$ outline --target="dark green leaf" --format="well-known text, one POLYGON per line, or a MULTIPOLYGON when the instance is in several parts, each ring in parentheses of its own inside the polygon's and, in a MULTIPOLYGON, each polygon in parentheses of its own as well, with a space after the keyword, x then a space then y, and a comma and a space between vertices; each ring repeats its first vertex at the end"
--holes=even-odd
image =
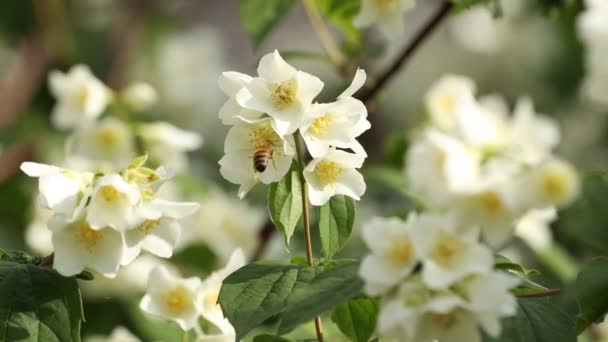
POLYGON ((608 293, 608 257, 600 257, 595 259, 585 266, 580 272, 573 286, 575 295, 579 306, 579 312, 576 319, 576 328, 579 333, 591 324, 600 322, 604 317, 608 311, 608 296, 605 295, 608 293))
POLYGON ((314 0, 320 12, 334 25, 343 32, 346 38, 350 41, 358 41, 361 36, 361 31, 353 25, 354 18, 356 17, 360 9, 360 0, 314 0))
POLYGON ((608 210, 604 210, 608 204, 608 176, 604 173, 597 172, 587 174, 582 177, 582 190, 577 200, 567 209, 560 211, 558 220, 555 225, 558 231, 579 241, 599 249, 608 251, 608 232, 605 227, 608 227, 608 210))
POLYGON ((293 0, 240 0, 240 19, 241 23, 250 36, 254 43, 255 47, 259 46, 260 44, 283 17, 287 15, 289 11, 296 1, 293 0))
POLYGON ((79 288, 75 279, 63 277, 51 268, 41 267, 31 264, 21 264, 13 262, 0 261, 0 341, 63 342, 80 341, 80 329, 81 323, 84 319, 79 288))
POLYGON ((527 276, 540 273, 537 270, 527 269, 523 266, 519 264, 513 262, 508 259, 500 254, 495 254, 495 268, 497 269, 513 271, 520 273, 524 276, 527 276))
POLYGON ((341 195, 337 195, 332 197, 327 203, 320 208, 319 225, 322 250, 326 260, 329 261, 346 243, 351 235, 355 216, 355 204, 353 199, 349 197, 341 195))
POLYGON ((355 262, 347 263, 325 270, 321 267, 308 267, 297 265, 281 265, 265 263, 253 263, 246 266, 233 273, 224 280, 219 296, 219 302, 225 315, 235 327, 238 340, 251 330, 269 318, 275 316, 279 320, 278 333, 282 334, 343 302, 347 301, 360 293, 362 287, 362 283, 357 274, 359 264, 355 262))
POLYGON ((294 232, 298 222, 302 214, 302 198, 301 194, 302 188, 300 177, 294 162, 291 169, 281 181, 276 183, 271 184, 268 197, 268 208, 271 219, 277 229, 285 235, 285 241, 288 246, 290 239, 294 232))
POLYGON ((292 342, 292 340, 282 337, 272 335, 268 334, 257 335, 253 340, 253 342, 292 342))
POLYGON ((368 342, 375 330, 379 306, 377 300, 365 297, 359 297, 338 305, 334 310, 331 317, 332 321, 336 323, 342 333, 355 342, 368 342))
POLYGON ((216 269, 217 263, 217 256, 212 252, 206 244, 195 244, 187 247, 174 255, 172 259, 177 265, 184 267, 191 271, 203 274, 209 274, 216 269))
POLYGON ((518 301, 518 311, 516 316, 503 320, 502 325, 502 334, 499 338, 484 337, 484 342, 525 342, 529 341, 540 342, 576 342, 576 335, 571 318, 565 313, 555 304, 546 298, 520 298, 518 301))

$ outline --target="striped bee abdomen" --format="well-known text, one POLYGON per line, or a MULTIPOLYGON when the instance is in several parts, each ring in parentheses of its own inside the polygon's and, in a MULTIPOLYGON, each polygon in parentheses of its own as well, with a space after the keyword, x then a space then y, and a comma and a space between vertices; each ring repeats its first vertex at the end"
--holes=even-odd
POLYGON ((254 169, 261 173, 265 171, 272 156, 272 144, 268 143, 260 144, 256 149, 253 156, 254 169))

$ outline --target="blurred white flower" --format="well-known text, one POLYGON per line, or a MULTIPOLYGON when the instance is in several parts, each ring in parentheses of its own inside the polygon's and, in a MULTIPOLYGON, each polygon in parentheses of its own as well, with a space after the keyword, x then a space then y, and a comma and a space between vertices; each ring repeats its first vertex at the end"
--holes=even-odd
POLYGON ((119 327, 114 328, 109 336, 100 336, 98 335, 86 337, 84 341, 87 342, 140 342, 140 339, 138 338, 125 328, 121 326, 117 326, 119 327))
POLYGON ((230 125, 237 123, 237 118, 241 118, 247 120, 254 120, 259 118, 264 114, 261 112, 245 108, 240 105, 235 98, 237 93, 243 88, 246 83, 250 83, 253 79, 251 76, 236 72, 229 71, 221 74, 218 80, 219 87, 229 98, 222 107, 219 112, 219 118, 221 119, 223 124, 230 125))
POLYGON ((396 217, 389 218, 374 217, 363 225, 362 236, 371 253, 363 258, 359 271, 359 276, 365 281, 364 290, 367 295, 374 296, 381 294, 401 281, 412 271, 417 262, 415 248, 410 238, 410 232, 416 220, 416 214, 409 214, 407 223, 396 217))
POLYGON ((453 219, 447 216, 440 216, 428 214, 421 214, 411 222, 412 228, 410 234, 416 253, 416 257, 422 261, 423 268, 421 273, 424 283, 432 288, 444 288, 457 281, 471 274, 487 272, 493 268, 493 256, 491 251, 486 247, 478 242, 479 230, 475 227, 464 229, 459 229, 453 219))
POLYGON ((290 168, 295 151, 293 138, 289 136, 282 138, 272 128, 270 117, 249 123, 242 121, 237 122, 231 129, 226 137, 224 149, 225 154, 219 162, 221 167, 220 172, 224 178, 232 183, 240 185, 238 195, 241 199, 250 191, 253 186, 259 182, 268 184, 280 181, 290 168), (263 170, 258 171, 258 163, 263 161, 268 164, 263 170))
POLYGON ((605 1, 599 0, 586 0, 586 8, 578 18, 578 28, 579 34, 586 48, 586 53, 585 58, 587 74, 583 82, 583 94, 591 101, 601 106, 608 106, 608 99, 605 94, 608 89, 608 63, 604 57, 608 49, 608 24, 606 19, 608 16, 608 7, 605 1))
POLYGON ((156 89, 149 84, 144 82, 139 82, 131 84, 121 91, 121 97, 125 104, 130 108, 135 111, 139 112, 144 111, 155 105, 158 101, 158 94, 156 89))
POLYGON ((233 327, 224 316, 221 307, 217 302, 222 283, 226 277, 246 264, 246 258, 241 249, 237 249, 231 255, 228 262, 225 267, 213 273, 203 281, 197 294, 197 302, 200 306, 200 312, 202 317, 207 321, 213 324, 219 331, 219 333, 214 331, 205 331, 202 329, 196 332, 199 334, 199 339, 202 337, 207 338, 200 341, 210 341, 214 338, 221 340, 225 339, 234 341, 236 334, 233 327))
POLYGON ((246 201, 242 201, 230 196, 219 190, 212 190, 199 200, 200 209, 190 216, 181 221, 184 227, 180 244, 180 248, 200 242, 205 243, 214 253, 222 264, 227 262, 234 249, 241 248, 246 257, 251 258, 259 243, 259 233, 267 219, 266 211, 261 208, 249 206, 246 201))
MULTIPOLYGON (((171 257, 174 250, 180 238, 182 231, 182 227, 178 220, 193 214, 199 207, 199 203, 187 202, 173 202, 155 198, 141 204, 137 209, 135 213, 136 217, 134 227, 124 232, 127 247, 136 249, 136 251, 131 251, 135 256, 139 255, 139 251, 142 249, 160 257, 167 258, 171 257)), ((131 263, 128 260, 124 263, 131 263)))
POLYGON ((345 195, 359 201, 361 195, 366 191, 366 185, 363 176, 356 170, 362 166, 365 158, 359 155, 349 153, 331 148, 323 155, 310 161, 303 171, 303 174, 307 184, 310 203, 317 206, 324 205, 333 195, 345 195))
POLYGON ((200 134, 184 130, 166 122, 142 123, 138 128, 138 133, 142 138, 145 148, 151 159, 176 171, 185 171, 188 166, 188 157, 186 153, 197 150, 201 147, 203 140, 200 134))
POLYGON ((273 120, 273 125, 276 129, 278 134, 282 136, 293 133, 298 129, 309 114, 310 107, 314 99, 321 91, 324 84, 318 77, 295 69, 282 58, 277 50, 276 51, 267 54, 261 58, 257 71, 259 76, 244 84, 243 88, 236 94, 236 99, 241 106, 256 111, 268 114, 273 120))
POLYGON ((132 185, 128 183, 118 174, 110 174, 104 176, 97 181, 87 209, 87 222, 95 230, 110 227, 119 231, 124 231, 132 226, 134 219, 135 206, 140 203, 141 197, 140 192, 132 185))
POLYGON ((76 65, 70 69, 68 73, 63 73, 59 71, 52 71, 49 76, 49 83, 50 91, 57 101, 52 113, 51 121, 57 128, 64 129, 77 128, 93 121, 102 114, 110 100, 110 92, 103 83, 95 77, 87 66, 83 65, 76 65))
POLYGON ((29 176, 39 178, 39 202, 41 206, 56 213, 67 215, 71 215, 76 209, 85 196, 85 190, 91 183, 93 179, 93 174, 89 172, 85 172, 81 173, 51 165, 42 164, 33 162, 23 162, 20 167, 23 172, 29 176))
POLYGON ((25 241, 28 247, 33 251, 41 255, 48 255, 53 252, 52 237, 52 232, 47 228, 47 223, 53 215, 53 211, 39 206, 34 206, 34 216, 32 220, 28 225, 25 231, 25 241))
POLYGON ((518 191, 522 194, 522 201, 528 204, 530 208, 543 208, 553 206, 560 208, 567 206, 573 202, 579 194, 580 188, 580 180, 575 168, 569 163, 563 160, 557 158, 553 158, 542 163, 528 172, 521 184, 521 190, 518 191))
POLYGON ((198 318, 200 314, 200 309, 197 303, 197 294, 201 287, 201 281, 198 277, 185 278, 181 278, 169 272, 166 268, 160 266, 152 270, 148 279, 147 291, 140 303, 140 308, 147 313, 158 316, 165 319, 176 321, 183 330, 189 330, 195 327, 198 323, 198 318))
POLYGON ((75 215, 75 219, 66 220, 59 216, 54 216, 49 222, 49 227, 53 232, 52 241, 55 252, 53 266, 61 275, 72 276, 81 273, 85 268, 89 268, 108 277, 114 277, 119 268, 125 249, 123 238, 120 232, 105 226, 94 230, 87 222, 83 213, 75 215))
POLYGON ((544 250, 551 246, 553 242, 553 236, 549 224, 557 218, 557 210, 553 207, 543 209, 536 209, 528 211, 525 215, 518 220, 516 224, 515 234, 519 237, 535 251, 539 251, 544 250))
POLYGON ((403 14, 415 6, 417 0, 362 0, 360 12, 354 20, 354 25, 358 27, 367 27, 376 24, 383 34, 393 41, 396 41, 403 36, 405 29, 403 21, 403 14))
POLYGON ((136 150, 135 139, 132 131, 126 123, 114 117, 107 117, 95 124, 87 127, 75 132, 66 143, 66 162, 72 167, 82 170, 93 170, 116 171, 125 168, 128 164, 136 155, 136 150))
POLYGON ((346 148, 350 148, 356 153, 365 157, 367 156, 363 148, 355 139, 365 131, 369 129, 371 125, 367 119, 367 110, 364 104, 351 96, 365 83, 366 75, 364 71, 359 69, 356 74, 351 85, 346 91, 339 96, 337 101, 330 103, 314 104, 311 110, 311 117, 304 121, 300 129, 300 131, 310 154, 314 157, 319 157, 327 153, 330 147, 346 148))

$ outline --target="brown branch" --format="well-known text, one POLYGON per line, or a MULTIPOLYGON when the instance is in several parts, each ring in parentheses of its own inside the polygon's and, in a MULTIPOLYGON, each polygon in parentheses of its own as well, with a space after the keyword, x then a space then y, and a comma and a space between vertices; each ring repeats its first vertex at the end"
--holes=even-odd
POLYGON ((559 288, 554 288, 550 289, 536 291, 519 294, 515 294, 516 297, 521 298, 530 298, 543 297, 552 296, 560 294, 562 290, 559 288))
POLYGON ((45 257, 40 261, 39 266, 52 266, 54 261, 54 252, 49 255, 45 257))
POLYGON ((430 35, 437 28, 444 18, 446 18, 453 6, 451 2, 444 1, 440 6, 435 13, 406 46, 399 56, 395 60, 377 79, 377 80, 371 88, 360 96, 359 99, 367 105, 377 94, 393 77, 403 66, 409 59, 417 49, 430 35))
POLYGON ((332 63, 339 69, 343 69, 344 57, 341 52, 333 37, 325 25, 316 5, 314 0, 303 0, 303 5, 311 26, 317 35, 327 55, 332 63))

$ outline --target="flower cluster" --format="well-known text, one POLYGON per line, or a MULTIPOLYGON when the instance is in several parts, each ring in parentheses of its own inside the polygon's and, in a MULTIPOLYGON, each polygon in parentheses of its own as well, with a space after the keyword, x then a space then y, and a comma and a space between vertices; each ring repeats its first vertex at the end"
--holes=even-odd
POLYGON ((321 92, 324 84, 319 78, 296 69, 283 60, 277 50, 262 57, 258 67, 258 77, 253 77, 235 72, 224 72, 219 80, 220 87, 229 98, 221 109, 219 115, 224 124, 233 125, 225 140, 225 156, 219 161, 221 174, 229 181, 240 185, 239 197, 244 197, 257 182, 268 184, 281 180, 289 170, 296 153, 296 139, 303 139, 313 160, 305 167, 304 173, 312 205, 321 205, 327 202, 331 196, 338 194, 349 196, 358 200, 365 190, 365 184, 362 176, 358 171, 367 155, 356 138, 370 128, 365 105, 352 96, 364 83, 366 78, 364 70, 358 70, 351 85, 331 103, 313 103, 314 98, 321 92))
POLYGON ((143 166, 147 157, 140 157, 131 162, 128 167, 118 173, 103 173, 81 172, 50 165, 28 162, 22 163, 21 168, 28 176, 39 178, 39 204, 51 212, 47 225, 52 232, 52 243, 55 251, 53 266, 59 273, 65 276, 75 275, 88 268, 110 277, 115 276, 121 265, 128 265, 144 250, 161 257, 167 258, 171 256, 181 233, 180 219, 191 214, 198 209, 198 204, 186 202, 174 202, 161 199, 156 196, 156 191, 170 176, 164 168, 154 170, 143 166))
POLYGON ((586 10, 578 17, 578 29, 580 37, 585 45, 586 51, 585 59, 586 63, 587 75, 584 84, 584 94, 592 101, 604 106, 608 106, 608 101, 606 94, 608 91, 608 63, 606 63, 605 55, 608 50, 608 26, 606 18, 608 17, 608 2, 601 0, 586 0, 586 10))
POLYGON ((426 205, 432 208, 449 212, 461 223, 479 225, 484 241, 493 247, 501 247, 512 235, 515 222, 530 210, 566 206, 577 196, 580 185, 576 170, 566 161, 554 155, 552 151, 559 141, 560 135, 557 125, 550 119, 536 114, 530 99, 522 98, 517 102, 513 114, 509 115, 507 103, 500 97, 495 95, 486 96, 479 99, 475 98, 475 85, 470 79, 460 76, 446 76, 431 87, 424 100, 432 122, 415 138, 407 156, 406 174, 410 190, 426 200, 426 205))
POLYGON ((189 330, 194 328, 198 336, 197 341, 223 341, 230 342, 235 341, 235 329, 224 316, 221 308, 217 302, 222 282, 230 274, 246 264, 245 257, 241 250, 237 248, 232 254, 226 266, 220 270, 213 273, 203 281, 197 277, 183 278, 173 274, 163 267, 158 267, 152 271, 149 278, 147 292, 140 302, 141 309, 151 314, 177 322, 183 330, 189 330))
MULTIPOLYGON (((362 262, 359 275, 365 282, 365 292, 372 296, 382 296, 382 307, 378 322, 378 332, 389 340, 426 342, 435 341, 481 341, 480 326, 489 336, 498 337, 501 331, 500 319, 516 313, 515 297, 508 291, 519 283, 518 277, 494 269, 493 249, 502 246, 513 235, 515 223, 520 231, 543 223, 555 216, 555 208, 569 204, 578 193, 579 180, 573 166, 551 154, 559 139, 559 132, 556 125, 548 119, 536 116, 530 100, 525 98, 519 101, 511 117, 502 97, 492 96, 476 99, 474 83, 470 79, 459 76, 446 76, 438 81, 427 94, 425 103, 430 116, 430 124, 419 132, 408 151, 406 169, 410 191, 427 201, 428 213, 410 213, 405 222, 397 218, 374 218, 363 227, 363 239, 371 251, 362 262)), ((545 244, 541 237, 536 237, 536 244, 545 244)))
POLYGON ((156 91, 146 83, 134 83, 119 92, 112 91, 93 75, 89 68, 83 65, 76 65, 66 73, 54 70, 49 77, 49 86, 52 94, 57 101, 50 119, 56 128, 73 131, 66 144, 66 162, 68 167, 78 170, 94 170, 115 171, 122 169, 137 156, 137 141, 141 142, 142 148, 148 152, 152 161, 168 166, 177 171, 183 171, 187 164, 186 152, 198 149, 203 141, 198 134, 182 130, 166 122, 136 123, 131 121, 128 115, 128 111, 141 112, 146 110, 157 102, 156 91), (102 118, 105 113, 109 115, 102 118))

